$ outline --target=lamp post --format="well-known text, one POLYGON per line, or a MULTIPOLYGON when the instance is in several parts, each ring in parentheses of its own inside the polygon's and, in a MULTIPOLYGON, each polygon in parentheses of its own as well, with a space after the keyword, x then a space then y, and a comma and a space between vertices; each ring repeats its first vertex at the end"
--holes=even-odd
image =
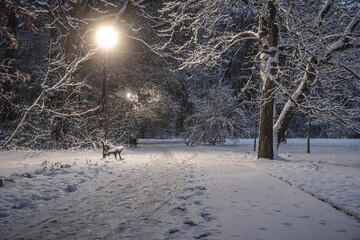
POLYGON ((114 46, 117 42, 118 38, 118 34, 117 33, 112 27, 108 26, 104 26, 98 29, 96 36, 96 39, 100 47, 104 48, 105 50, 105 57, 104 76, 103 83, 105 99, 105 141, 109 140, 108 139, 108 127, 109 129, 108 122, 109 117, 108 112, 108 50, 114 46))

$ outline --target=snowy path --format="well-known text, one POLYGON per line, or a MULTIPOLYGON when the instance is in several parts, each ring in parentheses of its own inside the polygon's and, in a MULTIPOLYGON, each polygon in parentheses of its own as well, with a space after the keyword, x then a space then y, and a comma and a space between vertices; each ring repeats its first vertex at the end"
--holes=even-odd
MULTIPOLYGON (((17 218, 16 226, 7 223, 5 218, 1 225, 2 236, 11 239, 21 238, 30 239, 135 239, 162 239, 177 233, 179 224, 185 226, 194 225, 186 220, 186 211, 184 207, 191 196, 201 194, 201 186, 192 186, 191 181, 192 176, 188 172, 188 161, 194 157, 196 153, 181 154, 178 158, 175 151, 167 150, 170 146, 158 145, 142 146, 141 152, 135 151, 124 157, 132 159, 118 162, 109 158, 103 166, 100 162, 88 168, 83 175, 92 179, 76 185, 79 190, 72 192, 53 202, 57 205, 49 204, 34 209, 25 207, 14 211, 29 210, 29 218, 23 218, 20 214, 17 218), (173 219, 178 219, 181 215, 180 223, 174 223, 173 219)), ((202 235, 188 230, 189 237, 202 235)), ((194 226, 194 231, 202 230, 203 226, 194 226)), ((74 178, 71 173, 65 172, 61 175, 66 175, 70 178, 74 178)), ((38 175, 31 179, 39 179, 43 176, 38 175)), ((33 192, 23 193, 24 197, 33 192)))
POLYGON ((123 152, 124 161, 117 161, 112 158, 100 160, 98 152, 78 152, 74 153, 46 152, 35 155, 31 159, 20 152, 6 152, 0 156, 0 177, 12 179, 16 182, 7 182, 0 189, 0 239, 213 239, 217 240, 238 239, 360 239, 360 222, 297 188, 254 168, 247 166, 253 157, 252 153, 246 153, 243 146, 203 147, 186 147, 179 142, 153 143, 141 144, 139 149, 123 152), (53 163, 60 162, 67 168, 57 168, 50 171, 38 171, 39 165, 45 160, 53 163), (24 170, 31 174, 31 179, 23 176, 24 170))
POLYGON ((206 204, 210 206, 214 221, 213 225, 217 226, 213 232, 211 239, 290 239, 294 240, 329 239, 360 239, 360 223, 325 203, 279 180, 247 167, 236 161, 234 155, 224 158, 225 153, 217 158, 202 157, 207 161, 200 161, 196 164, 203 173, 203 180, 208 190, 206 204))

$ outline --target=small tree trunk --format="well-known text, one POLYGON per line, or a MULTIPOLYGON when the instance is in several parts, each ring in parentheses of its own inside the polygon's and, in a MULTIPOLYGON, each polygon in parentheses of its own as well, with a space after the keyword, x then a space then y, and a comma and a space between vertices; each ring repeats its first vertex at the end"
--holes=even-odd
POLYGON ((258 107, 256 105, 256 101, 255 103, 255 119, 254 134, 254 147, 253 151, 256 151, 256 145, 257 133, 258 117, 258 107))
MULTIPOLYGON (((6 47, 5 52, 5 59, 4 63, 5 67, 7 73, 12 74, 14 74, 14 53, 17 46, 11 46, 12 41, 11 38, 7 37, 6 36, 6 41, 9 45, 6 47)), ((15 37, 17 29, 18 23, 15 13, 11 13, 8 18, 8 22, 7 27, 10 34, 13 34, 14 38, 15 37)))
POLYGON ((310 132, 311 128, 311 117, 309 112, 308 121, 308 127, 307 142, 307 154, 310 154, 310 134, 311 130, 310 132))

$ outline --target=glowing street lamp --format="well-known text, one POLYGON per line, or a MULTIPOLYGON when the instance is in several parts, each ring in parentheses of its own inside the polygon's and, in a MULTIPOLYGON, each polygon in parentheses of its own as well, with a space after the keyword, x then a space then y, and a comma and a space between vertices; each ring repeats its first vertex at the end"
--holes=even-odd
POLYGON ((103 86, 105 89, 105 137, 105 141, 108 140, 108 117, 109 119, 108 110, 108 50, 116 45, 116 44, 118 40, 118 35, 116 31, 112 27, 108 26, 104 26, 99 29, 98 30, 96 34, 96 39, 100 47, 104 48, 105 50, 105 60, 104 73, 103 86))
POLYGON ((102 26, 97 32, 96 37, 97 41, 101 47, 107 49, 111 48, 115 46, 118 40, 118 34, 115 30, 115 29, 110 26, 102 26))

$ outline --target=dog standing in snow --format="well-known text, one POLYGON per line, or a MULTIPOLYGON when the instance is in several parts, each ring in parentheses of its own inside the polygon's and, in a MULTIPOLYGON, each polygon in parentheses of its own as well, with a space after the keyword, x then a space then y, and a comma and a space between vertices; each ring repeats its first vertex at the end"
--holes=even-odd
POLYGON ((120 161, 121 159, 122 161, 121 155, 121 151, 122 151, 124 147, 122 146, 115 146, 110 143, 111 142, 106 141, 102 141, 103 153, 103 158, 107 157, 105 156, 110 156, 112 153, 115 157, 116 160, 117 158, 117 154, 119 154, 120 161))

